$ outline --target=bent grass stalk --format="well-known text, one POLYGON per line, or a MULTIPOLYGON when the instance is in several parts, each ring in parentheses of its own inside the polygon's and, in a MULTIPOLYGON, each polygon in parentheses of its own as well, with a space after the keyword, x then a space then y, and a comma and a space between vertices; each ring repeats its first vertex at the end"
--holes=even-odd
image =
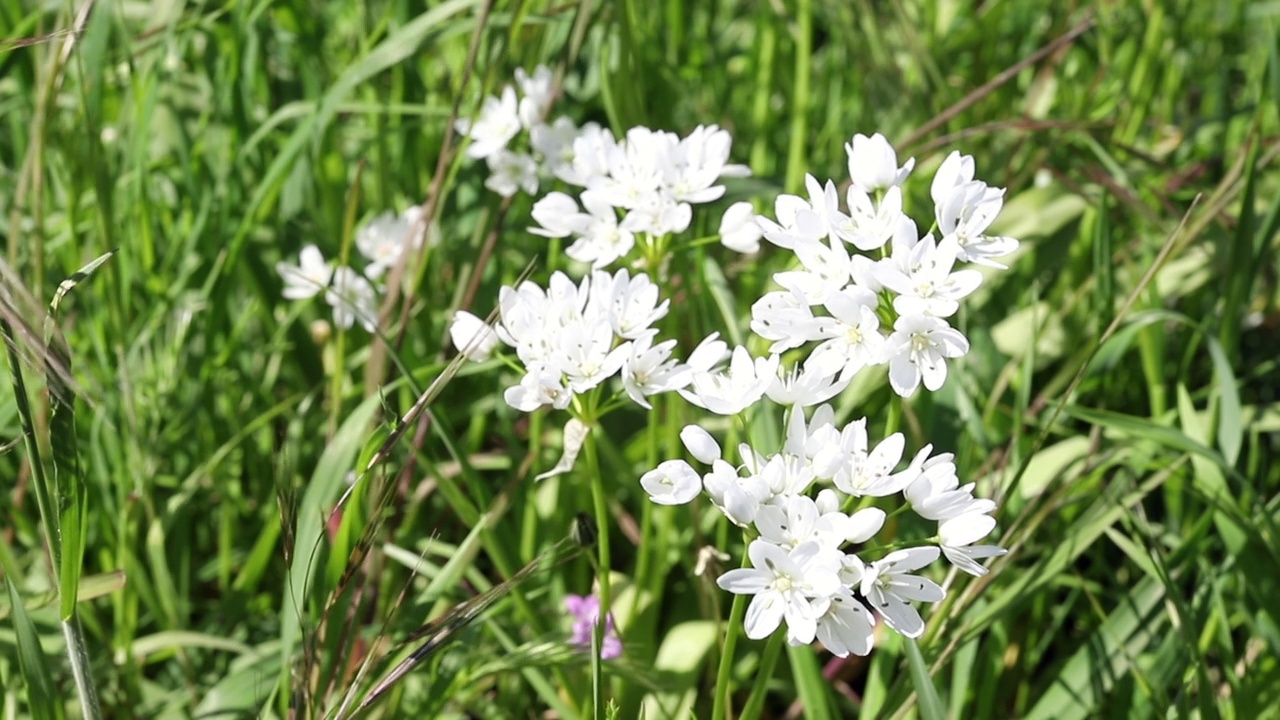
MULTIPOLYGON (((26 296, 21 286, 12 281, 12 273, 6 265, 2 273, 6 283, 0 287, 0 329, 6 348, 15 399, 36 494, 38 511, 45 527, 46 541, 53 566, 58 569, 55 585, 60 596, 60 626, 67 645, 66 650, 83 717, 93 720, 103 717, 94 681, 89 666, 89 651, 75 607, 81 560, 84 548, 84 504, 76 452, 74 425, 74 397, 67 367, 69 353, 57 332, 53 315, 46 318, 47 341, 42 353, 54 416, 48 441, 53 452, 54 475, 51 479, 46 472, 22 368, 23 358, 11 317, 23 318, 10 303, 26 296), (64 518, 69 528, 64 532, 64 518)), ((60 285, 51 307, 55 315, 62 298, 114 253, 107 253, 75 273, 60 285)))
POLYGON ((585 515, 578 514, 568 536, 536 557, 506 580, 456 606, 446 615, 410 634, 401 645, 407 645, 425 637, 425 641, 394 667, 375 685, 350 715, 345 715, 341 708, 336 717, 350 717, 362 713, 390 690, 397 682, 447 644, 456 639, 458 633, 467 627, 493 605, 535 574, 545 561, 550 561, 552 567, 568 562, 597 540, 597 533, 592 523, 585 515))

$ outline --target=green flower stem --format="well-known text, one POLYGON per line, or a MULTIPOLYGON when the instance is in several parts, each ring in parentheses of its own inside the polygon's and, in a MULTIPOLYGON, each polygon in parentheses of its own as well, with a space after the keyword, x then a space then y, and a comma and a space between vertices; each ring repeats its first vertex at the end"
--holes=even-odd
POLYGON ((934 642, 938 634, 945 625, 948 618, 960 613, 953 612, 953 608, 960 599, 961 593, 954 588, 955 583, 953 578, 952 587, 948 589, 942 601, 934 606, 926 621, 924 634, 918 639, 918 646, 922 648, 930 647, 934 642))
POLYGON ((767 644, 753 685, 753 689, 747 703, 739 716, 739 720, 753 720, 761 715, 768 690, 768 686, 774 674, 777 662, 784 644, 785 632, 780 629, 773 634, 767 644))
POLYGON ((633 622, 639 613, 642 591, 647 585, 651 564, 651 554, 646 547, 651 538, 655 537, 653 533, 654 515, 654 503, 646 498, 642 501, 641 529, 640 536, 642 542, 637 551, 637 566, 634 577, 632 601, 627 615, 628 623, 633 622))
POLYGON ((598 530, 597 543, 597 556, 599 568, 601 623, 608 612, 611 599, 610 587, 611 559, 609 532, 610 525, 603 478, 601 473, 593 427, 593 431, 587 434, 583 447, 586 458, 586 468, 590 474, 593 511, 598 530))
POLYGON ((897 431, 901 424, 903 399, 895 393, 890 397, 887 408, 887 415, 885 428, 882 437, 886 437, 897 431))
MULTIPOLYGON (((733 601, 717 673, 712 716, 712 720, 726 720, 729 702, 732 668, 738 638, 743 632, 743 623, 748 602, 747 595, 736 594, 733 601)), ((750 563, 749 556, 744 552, 741 567, 748 567, 750 563)))
POLYGON ((805 153, 810 137, 808 129, 808 114, 811 102, 811 85, 813 29, 813 0, 798 0, 795 10, 795 43, 794 90, 785 184, 788 191, 794 191, 802 187, 805 168, 805 153))
MULTIPOLYGON (((642 502, 641 533, 642 544, 637 548, 637 565, 633 580, 634 592, 631 606, 628 616, 628 622, 634 622, 639 612, 643 591, 647 589, 653 556, 660 551, 655 540, 656 536, 653 531, 655 510, 654 503, 645 498, 642 502)), ((651 468, 657 465, 659 435, 661 431, 660 413, 656 408, 647 414, 646 451, 646 467, 651 468)))
POLYGON ((611 606, 611 558, 609 534, 610 525, 603 478, 601 472, 593 427, 586 437, 584 443, 587 470, 590 474, 593 511, 598 531, 596 539, 600 609, 593 635, 597 635, 601 640, 593 643, 592 680, 593 718, 601 719, 605 717, 603 685, 603 674, 601 668, 600 648, 606 629, 611 606))

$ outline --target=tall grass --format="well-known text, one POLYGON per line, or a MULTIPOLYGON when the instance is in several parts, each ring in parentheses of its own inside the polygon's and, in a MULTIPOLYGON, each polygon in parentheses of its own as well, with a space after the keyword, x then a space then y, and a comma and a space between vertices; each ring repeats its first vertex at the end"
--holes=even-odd
MULTIPOLYGON (((460 156, 449 118, 470 115, 518 69, 546 62, 564 76, 556 111, 623 131, 637 124, 683 132, 707 122, 728 128, 755 177, 731 185, 728 199, 767 202, 813 175, 842 177, 849 135, 882 131, 929 174, 952 148, 976 156, 983 179, 1010 190, 999 230, 1024 241, 1009 270, 990 278, 959 319, 974 347, 942 391, 906 404, 900 426, 911 442, 955 451, 961 475, 1001 501, 999 541, 1011 550, 984 579, 954 578, 917 646, 885 638, 869 658, 839 661, 818 650, 741 640, 725 665, 718 661, 731 600, 695 569, 700 549, 728 536, 683 508, 650 508, 637 477, 680 448, 677 432, 693 414, 676 398, 650 416, 616 413, 596 435, 614 602, 627 653, 597 666, 568 645, 562 597, 589 592, 598 570, 581 560, 538 571, 395 687, 371 712, 383 716, 591 716, 594 680, 617 718, 711 716, 719 666, 733 691, 722 700, 744 716, 904 717, 918 712, 953 717, 1266 717, 1280 701, 1280 550, 1276 339, 1280 18, 1268 2, 1174 0, 1046 6, 1043 2, 480 2, 96 3, 75 35, 79 6, 0 1, 0 218, 10 263, 39 298, 104 252, 119 251, 63 308, 59 320, 82 397, 72 428, 83 493, 84 565, 63 568, 38 501, 47 453, 4 454, 0 552, 7 590, 0 607, 0 704, 6 716, 62 717, 80 712, 60 622, 76 609, 102 709, 111 717, 335 714, 347 693, 365 693, 386 653, 454 605, 509 578, 562 537, 592 496, 574 475, 535 481, 558 460, 562 415, 515 413, 500 396, 516 376, 496 362, 462 366, 373 470, 368 461, 423 390, 448 367, 447 320, 460 307, 485 315, 532 260, 539 279, 560 261, 560 248, 528 233, 529 197, 504 202, 483 188, 484 168, 460 156), (359 330, 324 329, 325 304, 284 302, 275 265, 311 242, 337 257, 363 220, 420 203, 432 207, 442 241, 403 272, 403 296, 385 305, 378 342, 359 330), (353 471, 352 496, 334 511, 353 471)), ((681 348, 741 319, 784 259, 768 252, 747 262, 706 244, 680 255, 681 348)), ((33 421, 20 420, 21 397, 0 389, 0 438, 42 443, 61 416, 31 387, 33 421)), ((843 395, 839 408, 883 424, 891 394, 870 385, 843 395)), ((709 214, 692 238, 716 233, 709 214)))

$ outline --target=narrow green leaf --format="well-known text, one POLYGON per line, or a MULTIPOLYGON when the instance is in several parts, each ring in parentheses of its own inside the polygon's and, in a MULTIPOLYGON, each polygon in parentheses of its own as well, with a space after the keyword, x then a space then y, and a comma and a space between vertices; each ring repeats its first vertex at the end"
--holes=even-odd
POLYGON ((1244 425, 1238 388, 1238 381, 1224 349, 1215 338, 1208 338, 1208 347, 1213 363, 1215 382, 1218 397, 1217 432, 1217 443, 1227 463, 1234 467, 1238 461, 1244 438, 1244 425))
POLYGON ((1112 257, 1114 252, 1111 233, 1109 195, 1103 194, 1097 210, 1093 230, 1092 255, 1095 284, 1095 306, 1096 312, 1095 321, 1099 332, 1109 324, 1115 313, 1115 301, 1113 263, 1112 257))
POLYGON ((1130 658, 1135 658, 1149 646, 1159 641, 1166 629, 1166 618, 1158 612, 1165 593, 1159 582, 1150 577, 1144 577, 1126 597, 1125 601, 1111 612, 1102 624, 1080 643, 1079 648, 1059 671, 1048 689, 1025 716, 1026 720, 1082 720, 1100 715, 1108 698, 1107 691, 1131 670, 1130 658))
POLYGON ((60 283, 54 295, 45 324, 46 360, 46 382, 49 389, 51 412, 49 430, 49 441, 53 463, 52 478, 60 518, 61 538, 61 561, 59 586, 63 589, 59 614, 65 622, 74 613, 83 561, 88 516, 85 504, 86 488, 80 472, 78 443, 75 424, 75 394, 64 380, 72 365, 69 348, 57 325, 58 314, 63 300, 76 286, 87 279, 117 251, 111 250, 87 264, 60 283))
MULTIPOLYGON (((370 395, 347 417, 325 449, 306 488, 298 513, 292 558, 282 609, 281 653, 284 658, 292 657, 302 629, 306 609, 309 605, 316 568, 315 561, 323 540, 324 522, 331 505, 339 496, 354 462, 364 443, 364 435, 381 403, 379 395, 370 395)), ((282 667, 281 680, 287 683, 292 676, 292 667, 286 664, 282 667)))
MULTIPOLYGON (((37 720, 53 720, 61 717, 61 706, 58 700, 59 696, 54 687, 52 675, 34 625, 26 612, 22 601, 12 583, 5 578, 4 582, 11 603, 17 648, 17 657, 20 670, 27 685, 28 706, 33 717, 37 720)), ((13 576, 7 566, 5 572, 6 578, 13 576)))
POLYGON ((1230 357, 1236 358, 1240 356, 1238 344, 1250 293, 1255 277, 1263 268, 1252 263, 1253 253, 1252 249, 1257 225, 1255 202, 1260 144, 1255 142, 1249 152, 1244 187, 1240 196, 1240 212, 1235 230, 1227 247, 1224 265, 1232 271, 1222 273, 1222 285, 1220 289, 1222 300, 1218 339, 1230 357))
POLYGON ((946 710, 930 675, 929 669, 915 639, 905 638, 904 645, 910 674, 916 694, 917 704, 920 710, 921 716, 924 720, 946 720, 946 710))
POLYGON ((709 257, 704 260, 702 268, 704 281, 720 314, 721 325, 726 329, 727 339, 731 345, 743 345, 743 338, 737 315, 737 301, 719 264, 709 257))
POLYGON ((788 646, 787 650, 799 698, 805 709, 807 716, 820 718, 833 717, 830 699, 831 686, 824 677, 813 648, 806 646, 788 646))

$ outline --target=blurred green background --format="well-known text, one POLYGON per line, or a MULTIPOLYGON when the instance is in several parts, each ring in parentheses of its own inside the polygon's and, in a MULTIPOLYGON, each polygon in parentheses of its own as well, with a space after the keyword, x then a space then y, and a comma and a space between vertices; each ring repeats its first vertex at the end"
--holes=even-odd
MULTIPOLYGON (((85 581, 100 589, 79 605, 99 694, 110 717, 328 716, 384 629, 392 640, 513 571, 564 534, 582 491, 567 481, 531 481, 556 461, 562 416, 520 416, 500 400, 513 375, 493 364, 468 367, 442 391, 429 428, 411 432, 378 485, 392 499, 358 498, 315 557, 308 556, 357 456, 445 365, 447 320, 458 306, 483 314, 535 256, 545 279, 548 241, 528 234, 530 197, 506 203, 482 188, 484 166, 441 151, 451 116, 469 116, 520 69, 546 63, 564 78, 554 112, 621 132, 638 124, 685 134, 701 123, 725 126, 755 177, 730 183, 727 200, 749 199, 768 214, 778 193, 801 191, 804 173, 841 180, 849 136, 883 132, 926 178, 953 148, 976 158, 979 178, 1010 190, 997 229, 1024 242, 1009 271, 993 275, 959 318, 974 347, 942 392, 918 397, 905 408, 909 443, 956 451, 961 475, 1001 501, 999 539, 1011 552, 986 579, 959 581, 920 645, 950 717, 1274 717, 1280 696, 1280 584, 1276 244, 1280 192, 1280 4, 1250 0, 1043 3, 1035 0, 600 2, 99 2, 94 5, 0 1, 0 221, 9 263, 42 304, 79 267, 114 248, 117 255, 73 291, 59 316, 83 392, 72 438, 86 480, 85 581), (336 258, 365 219, 431 201, 441 237, 382 324, 396 363, 361 330, 325 335, 323 304, 284 302, 275 265, 311 243, 336 258)), ((376 712, 388 717, 525 717, 578 713, 590 670, 564 650, 558 598, 589 589, 590 570, 581 562, 549 573, 500 604, 459 646, 410 676, 376 712)), ((0 549, 11 594, 0 600, 0 709, 5 717, 77 715, 27 455, 15 448, 0 458, 0 549), (55 694, 39 692, 19 666, 22 615, 30 615, 55 694)), ((660 522, 662 574, 627 633, 628 659, 608 667, 619 717, 636 717, 646 694, 671 698, 689 716, 707 716, 717 652, 713 620, 728 607, 713 583, 693 575, 699 539, 681 514, 660 522)), ((819 649, 787 652, 762 710, 779 718, 801 697, 808 717, 906 717, 916 708, 902 649, 889 640, 870 657, 832 664, 819 649)), ((712 245, 689 251, 692 322, 679 327, 682 348, 742 317, 784 258, 768 251, 748 261, 712 245)), ((652 453, 640 413, 611 419, 603 460, 616 482, 615 571, 631 574, 642 494, 635 482, 652 453)), ((842 408, 883 420, 890 391, 868 385, 843 399, 842 408)), ((734 667, 744 703, 763 644, 744 642, 734 667)), ((0 440, 22 435, 13 392, 0 389, 0 440)), ((687 408, 661 418, 670 458, 687 408)), ((719 213, 697 214, 691 238, 715 234, 719 213)), ((909 210, 929 207, 923 180, 908 195, 909 210)), ((49 406, 33 392, 42 429, 49 406)))

